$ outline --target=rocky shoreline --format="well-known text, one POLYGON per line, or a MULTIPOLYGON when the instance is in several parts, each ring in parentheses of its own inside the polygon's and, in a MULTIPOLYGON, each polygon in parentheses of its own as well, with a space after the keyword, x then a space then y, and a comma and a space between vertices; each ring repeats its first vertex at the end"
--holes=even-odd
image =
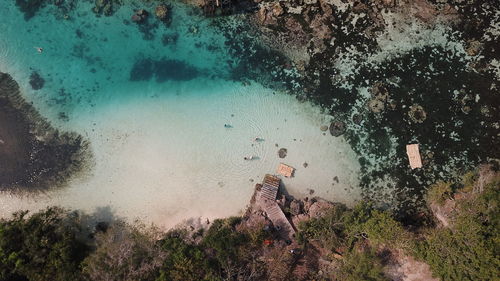
POLYGON ((88 143, 83 137, 75 133, 61 132, 54 128, 34 109, 32 105, 27 103, 21 95, 18 85, 9 74, 0 73, 0 191, 40 191, 63 185, 70 178, 76 174, 83 172, 85 167, 91 159, 91 155, 88 143))
POLYGON ((362 183, 365 198, 373 199, 388 207, 401 211, 401 216, 410 219, 418 214, 426 186, 435 181, 453 179, 458 174, 474 166, 500 157, 496 148, 499 144, 499 113, 498 84, 500 80, 498 69, 499 54, 496 50, 500 37, 498 9, 493 1, 473 2, 453 1, 349 1, 312 0, 308 1, 257 1, 259 10, 247 16, 248 27, 239 27, 237 32, 228 31, 228 38, 234 38, 229 45, 245 59, 245 73, 255 73, 261 80, 265 77, 289 92, 301 99, 311 100, 329 111, 332 115, 331 134, 336 137, 343 134, 357 153, 363 170, 362 183), (424 169, 410 170, 404 148, 407 143, 419 143, 423 149, 424 169))

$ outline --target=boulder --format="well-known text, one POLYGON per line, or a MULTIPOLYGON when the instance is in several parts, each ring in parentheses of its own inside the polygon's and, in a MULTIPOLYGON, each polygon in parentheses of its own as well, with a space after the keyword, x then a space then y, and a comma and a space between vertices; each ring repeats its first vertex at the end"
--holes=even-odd
POLYGON ((344 122, 336 121, 332 122, 331 123, 329 129, 332 136, 338 137, 339 136, 343 134, 344 134, 346 128, 344 122))
POLYGON ((168 7, 162 3, 155 8, 155 14, 158 19, 162 21, 165 21, 167 19, 168 13, 168 7))
POLYGON ((410 106, 409 115, 410 119, 415 123, 422 123, 426 120, 427 114, 423 108, 423 107, 417 104, 413 104, 415 105, 410 106))
POLYGON ((279 17, 280 16, 284 13, 284 9, 283 8, 279 3, 279 2, 275 4, 272 8, 272 13, 275 17, 279 17))
POLYGON ((285 148, 280 148, 278 152, 279 159, 280 158, 285 158, 287 155, 287 149, 285 148))
POLYGON ((290 213, 295 216, 301 214, 303 212, 303 208, 302 201, 296 200, 294 200, 290 202, 290 213))
POLYGON ((324 216, 329 209, 333 207, 333 203, 329 202, 325 200, 319 199, 310 206, 308 212, 309 210, 309 215, 311 218, 320 217, 324 216))
POLYGON ((134 14, 132 15, 131 20, 136 23, 140 24, 145 22, 149 14, 146 10, 142 9, 138 9, 140 10, 136 10, 134 14))

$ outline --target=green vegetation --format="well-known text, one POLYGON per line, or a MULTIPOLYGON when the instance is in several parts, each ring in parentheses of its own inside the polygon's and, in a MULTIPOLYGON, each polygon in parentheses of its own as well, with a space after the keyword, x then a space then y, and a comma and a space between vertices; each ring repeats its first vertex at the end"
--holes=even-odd
MULTIPOLYGON (((498 178, 491 183, 484 187, 484 191, 480 193, 468 193, 467 197, 457 202, 452 224, 449 228, 440 228, 430 229, 425 237, 427 239, 416 242, 415 255, 429 264, 435 274, 444 280, 494 280, 500 276, 500 261, 499 257, 500 249, 500 235, 498 230, 500 229, 498 206, 500 198, 500 182, 498 178)), ((471 191, 471 184, 463 186, 466 190, 471 191)))
POLYGON ((389 279, 384 276, 382 262, 373 249, 368 249, 364 250, 358 249, 360 250, 355 250, 348 253, 343 260, 336 277, 337 280, 350 281, 357 281, 361 280, 372 281, 384 281, 389 279))
POLYGON ((203 248, 197 245, 186 242, 186 233, 178 231, 175 231, 168 234, 161 242, 162 249, 168 254, 160 270, 160 275, 157 279, 157 281, 165 281, 170 280, 174 281, 217 280, 215 273, 212 269, 203 248))
POLYGON ((440 205, 444 203, 445 201, 446 200, 451 198, 452 192, 452 184, 450 183, 443 182, 439 182, 429 187, 426 198, 427 202, 434 202, 440 205))
POLYGON ((156 242, 155 237, 156 233, 155 229, 149 228, 142 226, 133 226, 120 222, 116 222, 104 232, 97 233, 95 239, 95 250, 83 261, 83 271, 92 281, 131 280, 154 280, 158 270, 161 265, 165 255, 156 242))
POLYGON ((448 226, 431 227, 427 226, 409 230, 396 220, 390 212, 379 210, 368 202, 363 202, 352 208, 337 204, 325 211, 323 216, 309 219, 300 223, 296 234, 298 245, 288 246, 262 224, 237 217, 215 220, 209 228, 192 231, 178 230, 162 233, 154 228, 136 224, 132 225, 117 221, 107 226, 101 226, 92 231, 81 226, 89 219, 80 214, 54 207, 30 215, 26 212, 15 213, 10 220, 0 220, 0 280, 18 281, 33 280, 94 280, 189 281, 246 280, 388 280, 386 267, 395 253, 413 256, 429 265, 434 275, 443 280, 495 280, 500 274, 500 243, 498 205, 500 197, 500 176, 496 173, 481 176, 475 172, 466 174, 461 181, 452 183, 439 183, 430 187, 427 199, 430 206, 440 205, 448 221, 448 226))
POLYGON ((15 213, 12 219, 7 221, 0 221, 0 280, 33 280, 37 281, 54 280, 81 280, 80 273, 80 264, 89 251, 88 247, 81 238, 83 233, 80 227, 79 218, 76 213, 71 213, 59 208, 53 207, 28 217, 26 212, 15 213))

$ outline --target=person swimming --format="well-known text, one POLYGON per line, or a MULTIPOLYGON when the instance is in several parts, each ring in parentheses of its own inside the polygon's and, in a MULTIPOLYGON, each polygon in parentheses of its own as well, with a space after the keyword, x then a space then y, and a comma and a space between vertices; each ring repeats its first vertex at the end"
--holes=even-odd
POLYGON ((224 124, 224 127, 226 128, 230 128, 233 127, 229 124, 224 124))
POLYGON ((253 160, 255 158, 252 154, 251 156, 246 156, 242 159, 247 160, 253 160))
POLYGON ((41 47, 34 47, 37 51, 38 53, 42 53, 43 52, 43 48, 41 47))

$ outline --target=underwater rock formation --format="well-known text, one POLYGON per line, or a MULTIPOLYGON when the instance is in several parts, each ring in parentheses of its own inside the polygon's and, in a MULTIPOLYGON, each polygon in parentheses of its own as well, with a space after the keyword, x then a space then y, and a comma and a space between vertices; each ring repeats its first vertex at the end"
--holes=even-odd
POLYGON ((146 10, 142 9, 141 9, 135 11, 131 18, 132 21, 138 24, 140 24, 144 23, 147 19, 149 15, 149 14, 146 10))
POLYGON ((411 120, 415 123, 422 123, 426 120, 427 116, 426 112, 425 111, 422 106, 421 106, 417 104, 413 104, 415 105, 410 106, 409 116, 411 120))
POLYGON ((36 12, 42 8, 48 1, 44 0, 16 0, 16 4, 19 8, 24 14, 24 19, 28 20, 35 16, 36 12))
POLYGON ((42 89, 45 83, 45 81, 40 75, 38 72, 35 71, 31 73, 29 82, 31 86, 34 90, 38 90, 42 89))
POLYGON ((87 141, 79 135, 74 133, 60 132, 52 127, 35 109, 22 98, 17 84, 10 75, 0 72, 0 190, 23 190, 32 191, 46 189, 64 184, 73 174, 83 171, 85 165, 92 158, 89 150, 87 141))
POLYGON ((168 20, 168 15, 169 11, 168 7, 164 4, 159 4, 155 9, 155 14, 156 16, 159 20, 164 22, 168 20))
POLYGON ((121 0, 95 0, 95 4, 93 9, 91 10, 98 15, 102 15, 109 16, 113 15, 120 6, 121 4, 121 0))
MULTIPOLYGON (((242 58, 242 63, 234 68, 234 79, 254 79, 268 86, 293 93, 301 100, 310 100, 324 107, 340 122, 344 122, 345 137, 358 155, 362 169, 361 182, 364 197, 377 200, 404 212, 417 212, 421 196, 430 182, 450 179, 459 170, 473 167, 479 163, 500 157, 497 147, 500 145, 498 120, 500 104, 497 93, 500 77, 498 46, 500 35, 498 27, 499 8, 495 0, 477 1, 431 1, 427 0, 405 1, 334 1, 330 0, 274 1, 259 1, 259 9, 253 13, 251 21, 258 31, 248 30, 239 25, 237 33, 221 27, 229 35, 228 46, 231 53, 242 58), (409 142, 421 143, 425 165, 421 170, 410 171, 404 149, 409 142), (255 37, 268 49, 263 50, 251 42, 255 37)), ((337 135, 336 126, 331 127, 337 135)))
POLYGON ((344 134, 345 130, 346 130, 344 122, 336 121, 331 123, 329 128, 330 130, 331 135, 337 137, 343 134, 344 134))

